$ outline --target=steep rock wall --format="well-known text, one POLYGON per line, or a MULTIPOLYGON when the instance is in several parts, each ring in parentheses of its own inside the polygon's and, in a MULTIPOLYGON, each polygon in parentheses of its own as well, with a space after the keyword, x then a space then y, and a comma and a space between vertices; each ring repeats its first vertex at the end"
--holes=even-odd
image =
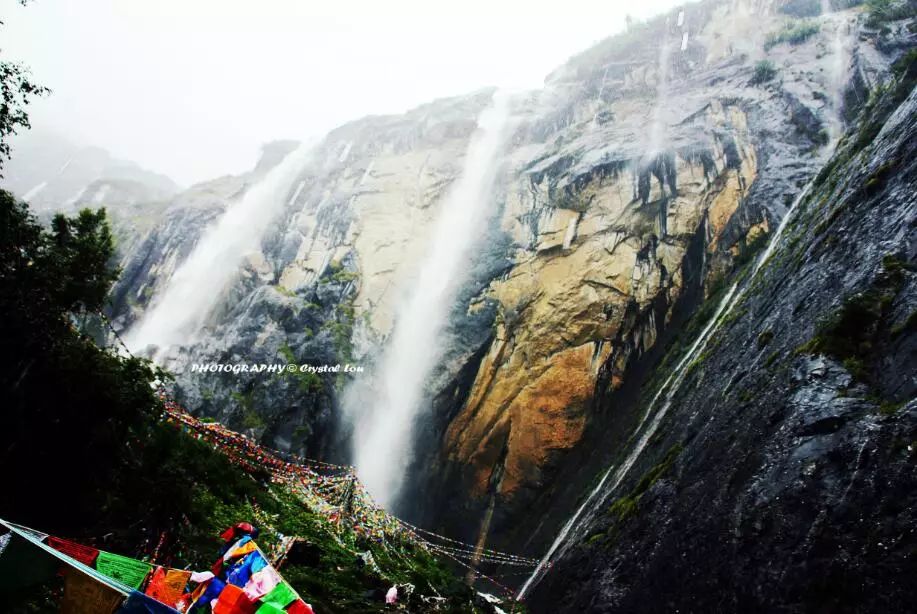
POLYGON ((551 75, 541 96, 526 109, 517 147, 512 152, 501 225, 515 240, 514 266, 481 295, 498 303, 492 337, 480 353, 474 377, 464 370, 455 386, 469 390, 460 404, 446 398, 432 411, 442 422, 426 434, 435 441, 417 473, 432 475, 415 493, 436 493, 425 520, 472 540, 489 531, 500 546, 542 547, 552 538, 551 530, 589 481, 598 459, 613 457, 636 422, 635 402, 661 357, 661 344, 676 335, 689 314, 762 246, 794 197, 826 159, 825 136, 844 109, 830 101, 835 63, 846 66, 850 56, 832 57, 838 39, 847 53, 874 58, 861 72, 874 82, 885 74, 887 64, 872 56, 870 42, 853 37, 860 19, 857 10, 821 16, 817 33, 800 44, 776 46, 768 54, 779 62, 779 77, 761 84, 754 78, 766 37, 786 26, 779 5, 708 2, 677 11, 591 49, 551 75), (688 27, 685 47, 660 54, 658 40, 680 40, 688 27), (661 143, 653 148, 653 132, 662 133, 661 143))
MULTIPOLYGON (((530 596, 534 611, 821 611, 854 612, 909 609, 913 601, 914 545, 914 440, 917 430, 914 311, 917 306, 914 229, 917 218, 917 171, 913 162, 917 131, 917 68, 912 63, 897 86, 871 103, 802 201, 779 246, 719 326, 707 350, 694 360, 673 399, 672 408, 618 490, 606 491, 571 535, 567 548, 530 596)), ((671 353, 679 355, 686 346, 673 345, 671 353)), ((616 457, 619 463, 630 450, 626 446, 616 457)))
MULTIPOLYGON (((856 9, 814 17, 818 32, 797 44, 781 43, 765 51, 765 39, 792 21, 779 2, 724 2, 708 0, 674 11, 585 51, 550 75, 543 90, 518 96, 513 104, 516 127, 504 157, 484 249, 469 262, 470 275, 453 308, 429 391, 404 513, 458 537, 477 539, 484 509, 495 508, 489 539, 538 550, 592 474, 581 469, 616 454, 636 420, 634 400, 669 342, 703 298, 753 254, 827 156, 826 134, 884 75, 892 57, 877 49, 876 35, 863 31, 856 9), (767 57, 776 68, 773 80, 758 81, 756 64, 767 57), (845 72, 837 83, 837 58, 845 72)), ((310 363, 358 362, 370 370, 397 316, 397 308, 429 246, 429 230, 448 187, 459 174, 476 119, 492 96, 488 91, 431 103, 399 116, 369 117, 338 128, 321 140, 286 196, 285 207, 225 293, 200 336, 169 356, 178 394, 188 405, 282 449, 346 460, 348 432, 340 420, 340 397, 349 380, 338 374, 315 377, 189 373, 190 365, 197 362, 310 363)), ((269 150, 252 174, 199 185, 173 199, 163 218, 128 255, 114 306, 119 325, 128 326, 140 316, 205 230, 293 145, 280 143, 269 150)))

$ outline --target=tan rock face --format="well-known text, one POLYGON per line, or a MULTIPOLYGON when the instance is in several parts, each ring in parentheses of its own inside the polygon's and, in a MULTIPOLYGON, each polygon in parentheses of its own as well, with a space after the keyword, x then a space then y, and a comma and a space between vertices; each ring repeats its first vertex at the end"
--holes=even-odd
POLYGON ((402 292, 408 286, 429 246, 427 240, 440 198, 460 170, 467 143, 467 134, 462 133, 423 143, 407 150, 388 148, 356 158, 337 175, 332 182, 325 181, 325 194, 318 199, 305 198, 302 208, 294 217, 294 227, 301 237, 295 259, 282 271, 279 284, 291 290, 308 286, 333 262, 342 260, 349 254, 355 257, 360 274, 358 292, 355 302, 357 313, 364 316, 374 334, 381 337, 390 332, 396 307, 402 292), (344 232, 324 220, 342 217, 335 209, 341 194, 346 194, 345 205, 352 220, 344 232))
MULTIPOLYGON (((519 220, 533 215, 540 203, 559 200, 569 208, 550 209, 543 215, 530 249, 520 253, 515 266, 506 278, 492 283, 487 294, 500 304, 495 340, 480 366, 468 400, 449 427, 443 440, 448 461, 469 467, 475 497, 487 494, 496 464, 503 458, 503 478, 494 486, 498 494, 510 496, 522 485, 537 483, 552 452, 576 446, 586 427, 599 369, 617 344, 629 343, 646 352, 655 342, 655 329, 634 329, 627 309, 647 310, 660 296, 671 309, 682 289, 681 267, 689 239, 706 224, 709 251, 715 249, 721 234, 756 175, 756 154, 746 140, 744 116, 737 109, 712 106, 706 119, 713 125, 728 129, 734 140, 739 161, 730 161, 711 133, 710 144, 716 171, 680 154, 675 154, 676 195, 653 179, 646 205, 636 195, 635 163, 615 174, 589 180, 573 196, 555 197, 543 185, 510 197, 503 226, 522 240, 527 225, 519 220), (663 236, 660 216, 664 201, 667 233, 663 236)), ((624 364, 612 376, 612 386, 619 384, 624 364)))
POLYGON ((369 313, 371 327, 383 336, 391 330, 396 304, 400 298, 397 291, 405 286, 419 268, 419 263, 430 247, 427 240, 437 209, 434 205, 454 177, 464 154, 466 140, 454 139, 446 149, 412 151, 406 155, 376 158, 372 170, 363 183, 361 195, 356 202, 357 222, 354 231, 354 244, 363 280, 356 301, 357 311, 369 313))

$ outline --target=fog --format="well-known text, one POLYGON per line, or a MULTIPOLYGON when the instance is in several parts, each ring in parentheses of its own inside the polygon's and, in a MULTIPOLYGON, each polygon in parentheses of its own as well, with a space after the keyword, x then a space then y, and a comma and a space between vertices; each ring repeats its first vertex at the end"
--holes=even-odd
POLYGON ((230 2, 223 0, 35 0, 22 7, 16 0, 0 0, 2 57, 29 63, 36 80, 52 88, 52 95, 33 104, 31 111, 33 127, 56 130, 77 143, 97 145, 185 185, 253 167, 260 145, 272 139, 319 136, 340 123, 369 114, 398 113, 435 98, 466 93, 487 86, 511 88, 539 87, 545 75, 573 54, 624 28, 626 13, 640 20, 678 3, 668 0, 649 0, 636 4, 603 0, 569 0, 563 3, 469 0, 451 3, 416 0, 336 0, 332 2, 269 0, 230 2))

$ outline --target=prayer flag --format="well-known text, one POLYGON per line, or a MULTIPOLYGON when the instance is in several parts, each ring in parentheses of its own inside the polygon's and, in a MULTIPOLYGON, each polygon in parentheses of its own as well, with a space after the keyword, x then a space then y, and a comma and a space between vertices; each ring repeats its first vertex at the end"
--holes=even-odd
POLYGON ((191 576, 192 572, 172 569, 166 569, 162 567, 157 567, 154 572, 146 589, 145 594, 155 599, 172 607, 176 605, 184 593, 185 588, 191 576))
POLYGON ((265 567, 265 568, 253 574, 244 588, 244 592, 252 599, 257 599, 267 594, 271 591, 282 581, 278 573, 271 567, 265 567))
POLYGON ((225 586, 224 582, 218 578, 213 578, 206 583, 202 584, 193 591, 192 596, 194 600, 194 607, 203 607, 208 605, 218 596, 225 586))
POLYGON ((139 589, 152 568, 150 564, 100 550, 96 562, 96 568, 99 572, 135 589, 139 589))
POLYGON ((267 594, 262 599, 262 603, 273 605, 282 610, 293 601, 297 599, 297 595, 287 583, 282 581, 267 594))
POLYGON ((212 605, 213 614, 253 614, 259 607, 257 603, 249 599, 240 587, 232 585, 226 585, 212 605))
POLYGON ((306 603, 300 599, 298 599, 285 608, 288 614, 314 614, 313 610, 311 607, 311 605, 306 603))
POLYGON ((248 542, 240 546, 229 551, 224 557, 224 562, 235 558, 240 557, 255 551, 257 547, 255 543, 249 540, 248 542))
POLYGON ((68 566, 65 570, 65 582, 64 593, 60 609, 60 614, 111 614, 119 607, 124 599, 124 595, 90 577, 84 573, 68 566))
POLYGON ((62 553, 86 565, 91 567, 99 553, 98 549, 55 537, 48 537, 48 545, 62 553))

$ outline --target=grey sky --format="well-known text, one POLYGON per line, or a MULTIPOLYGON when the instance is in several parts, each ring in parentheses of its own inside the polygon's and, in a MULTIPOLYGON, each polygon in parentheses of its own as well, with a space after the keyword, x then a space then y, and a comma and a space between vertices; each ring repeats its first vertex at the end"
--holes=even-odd
POLYGON ((425 0, 248 0, 36 0, 23 7, 13 0, 0 0, 1 44, 4 57, 28 62, 37 80, 55 90, 52 96, 32 107, 34 126, 53 128, 81 143, 98 145, 185 184, 251 168, 261 144, 272 139, 320 135, 335 126, 367 114, 400 112, 434 98, 465 93, 485 86, 538 87, 546 74, 573 54, 624 28, 625 13, 641 19, 679 3, 672 0, 644 0, 640 3, 588 0, 467 0, 452 2, 425 0))

